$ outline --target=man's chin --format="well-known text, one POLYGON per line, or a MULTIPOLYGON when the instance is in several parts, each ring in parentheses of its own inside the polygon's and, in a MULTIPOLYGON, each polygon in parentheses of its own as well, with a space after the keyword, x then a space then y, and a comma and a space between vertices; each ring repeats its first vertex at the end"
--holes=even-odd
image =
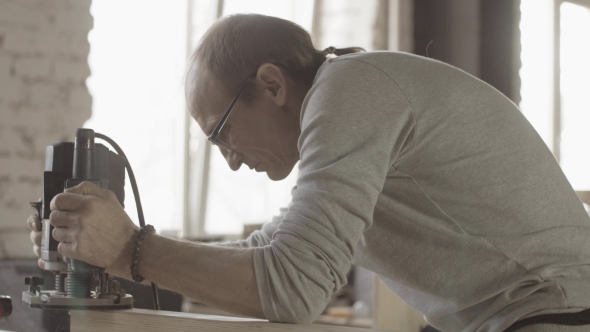
POLYGON ((282 173, 275 172, 272 170, 267 170, 266 173, 268 178, 273 181, 279 181, 285 179, 289 174, 290 173, 284 174, 280 174, 282 173))
POLYGON ((289 168, 288 167, 284 167, 280 169, 270 169, 265 171, 269 179, 273 181, 279 181, 284 179, 289 176, 289 175, 293 169, 294 165, 289 168))

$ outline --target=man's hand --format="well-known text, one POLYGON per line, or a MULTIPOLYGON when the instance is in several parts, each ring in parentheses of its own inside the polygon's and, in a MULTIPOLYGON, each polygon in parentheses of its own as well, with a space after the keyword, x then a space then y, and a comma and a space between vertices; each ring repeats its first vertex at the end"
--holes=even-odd
POLYGON ((44 262, 41 258, 41 250, 42 226, 40 218, 37 214, 32 214, 27 221, 27 227, 31 230, 30 237, 31 240, 34 245, 33 250, 37 257, 39 257, 38 264, 41 269, 44 269, 44 262))
MULTIPOLYGON (((255 276, 254 259, 254 248, 233 248, 171 239, 156 234, 148 233, 144 239, 138 261, 138 271, 141 276, 164 287, 186 295, 202 303, 238 314, 264 318, 262 307, 255 276)), ((89 182, 85 182, 55 197, 50 204, 51 211, 50 222, 54 226, 53 237, 59 242, 58 251, 65 256, 81 260, 93 265, 106 268, 108 272, 131 280, 129 268, 135 243, 135 235, 140 231, 128 217, 112 192, 104 190, 89 182)))
POLYGON ((83 182, 78 186, 66 189, 64 193, 56 195, 50 204, 51 213, 50 218, 51 225, 55 227, 53 234, 54 239, 60 242, 58 246, 58 252, 64 256, 81 260, 96 266, 117 270, 124 270, 130 266, 135 235, 138 229, 124 211, 113 192, 101 188, 90 182, 83 182))

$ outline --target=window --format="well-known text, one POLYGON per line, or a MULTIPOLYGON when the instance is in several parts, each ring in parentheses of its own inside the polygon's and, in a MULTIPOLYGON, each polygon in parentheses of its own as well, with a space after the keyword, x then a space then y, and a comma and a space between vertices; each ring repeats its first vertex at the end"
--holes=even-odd
MULTIPOLYGON (((264 173, 256 173, 244 167, 237 172, 231 171, 217 149, 209 144, 197 124, 186 111, 183 80, 188 58, 202 36, 218 17, 238 13, 259 13, 293 21, 308 31, 316 29, 323 38, 317 41, 319 48, 333 45, 338 47, 361 46, 371 49, 379 1, 372 0, 361 6, 355 1, 281 0, 187 0, 181 1, 147 0, 128 0, 124 2, 94 1, 91 8, 95 26, 89 36, 91 47, 89 61, 92 72, 87 84, 93 97, 93 117, 84 125, 111 137, 119 143, 128 156, 137 178, 147 223, 153 224, 159 232, 192 238, 220 234, 240 234, 245 223, 265 223, 291 200, 291 190, 295 185, 298 174, 297 166, 287 179, 277 182, 270 181, 264 173), (323 17, 319 22, 314 14, 319 11, 323 17)), ((125 209, 136 222, 135 206, 129 190, 125 209)), ((398 27, 389 32, 390 43, 395 50, 399 48, 398 27)), ((402 12, 392 5, 389 14, 401 23, 402 12)))
MULTIPOLYGON (((94 28, 89 35, 91 47, 89 62, 92 74, 87 83, 93 98, 93 116, 85 125, 114 139, 127 154, 137 179, 147 223, 153 224, 157 230, 180 230, 182 226, 182 180, 183 136, 177 134, 181 131, 184 114, 183 74, 185 69, 186 47, 186 3, 180 1, 129 0, 125 1, 92 1, 91 12, 94 18, 94 28)), ((137 222, 135 206, 129 184, 127 179, 126 211, 137 222)))
MULTIPOLYGON (((189 236, 201 236, 215 234, 242 234, 243 225, 249 223, 262 223, 270 221, 271 217, 279 213, 279 208, 287 206, 291 199, 291 189, 295 186, 298 173, 297 165, 287 179, 277 182, 269 180, 265 173, 256 173, 244 166, 237 173, 230 170, 225 160, 216 147, 209 146, 198 125, 193 121, 190 128, 191 138, 191 154, 198 157, 192 159, 191 169, 192 183, 189 196, 189 222, 187 228, 189 236)), ((314 0, 288 0, 284 1, 262 0, 243 1, 239 0, 224 0, 222 8, 218 8, 223 16, 238 13, 256 13, 283 18, 299 24, 309 32, 311 29, 314 0)), ((201 26, 195 34, 201 35, 207 27, 201 26)), ((207 5, 201 1, 201 6, 207 5)))
MULTIPOLYGON (((244 167, 237 172, 232 172, 217 149, 210 146, 194 121, 190 125, 190 185, 187 223, 185 228, 187 236, 200 236, 215 234, 237 234, 242 232, 245 223, 263 223, 269 221, 272 216, 277 214, 279 208, 287 206, 291 199, 291 189, 295 186, 298 173, 297 165, 288 178, 279 182, 270 181, 264 173, 258 174, 244 167)), ((218 14, 223 16, 238 13, 256 13, 283 18, 297 23, 309 32, 314 28, 316 35, 316 49, 333 45, 338 47, 359 46, 372 49, 378 1, 364 1, 362 6, 355 0, 342 1, 286 0, 281 1, 265 0, 225 0, 216 9, 218 14)), ((400 34, 399 28, 396 24, 394 29, 389 32, 392 46, 398 49, 405 40, 397 40, 400 34)), ((397 4, 391 6, 391 16, 397 18, 402 13, 397 4)), ((208 26, 202 24, 193 34, 201 36, 208 26)), ((204 8, 208 6, 205 0, 194 0, 193 4, 204 8)), ((405 29, 407 18, 403 20, 405 29)))
POLYGON ((521 5, 522 68, 521 73, 522 87, 521 91, 522 97, 521 109, 553 152, 575 190, 590 190, 590 156, 586 147, 590 139, 590 99, 588 95, 590 88, 590 0, 522 0, 521 5))
MULTIPOLYGON (((188 57, 203 34, 220 14, 227 15, 240 12, 254 12, 292 20, 310 30, 313 11, 313 0, 270 1, 266 0, 242 1, 189 0, 173 2, 158 0, 130 0, 123 3, 104 1, 94 1, 91 10, 95 19, 94 28, 90 34, 91 52, 89 58, 92 74, 87 83, 93 97, 93 117, 84 125, 115 139, 124 150, 129 158, 137 179, 147 223, 153 224, 157 230, 179 235, 182 231, 189 236, 241 233, 244 222, 266 222, 290 201, 290 192, 296 181, 296 169, 285 181, 271 182, 264 173, 256 174, 245 167, 238 172, 232 172, 219 153, 206 142, 200 129, 185 111, 183 79, 188 57)), ((125 209, 136 222, 137 213, 129 190, 125 209)))

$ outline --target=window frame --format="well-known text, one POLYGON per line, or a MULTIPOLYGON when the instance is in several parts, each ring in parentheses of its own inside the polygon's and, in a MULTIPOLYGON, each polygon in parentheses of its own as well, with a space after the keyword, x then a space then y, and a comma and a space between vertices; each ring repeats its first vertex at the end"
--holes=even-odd
POLYGON ((560 8, 563 3, 570 3, 588 8, 590 11, 590 0, 553 0, 552 5, 553 21, 552 19, 553 33, 552 43, 553 55, 553 73, 551 79, 553 88, 551 99, 553 100, 552 129, 552 136, 551 140, 552 144, 551 149, 557 161, 561 162, 561 145, 562 123, 562 111, 561 88, 561 12, 560 8))
MULTIPOLYGON (((195 130, 195 125, 192 118, 187 110, 185 114, 183 126, 184 143, 183 150, 183 209, 182 214, 183 218, 182 237, 187 238, 204 238, 206 234, 204 229, 207 204, 208 181, 210 172, 211 146, 208 142, 204 134, 199 130, 195 130)), ((194 25, 195 21, 195 12, 198 0, 187 0, 187 14, 186 51, 187 67, 198 40, 204 31, 197 32, 194 25)), ((214 9, 214 13, 209 13, 208 18, 213 22, 221 17, 224 9, 224 0, 217 0, 214 9)), ((184 108, 187 109, 186 103, 184 108)))

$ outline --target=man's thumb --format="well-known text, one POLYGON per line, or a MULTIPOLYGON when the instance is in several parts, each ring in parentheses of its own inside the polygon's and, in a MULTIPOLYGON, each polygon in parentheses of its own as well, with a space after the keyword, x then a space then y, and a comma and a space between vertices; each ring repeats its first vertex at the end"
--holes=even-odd
POLYGON ((70 193, 82 195, 90 195, 97 196, 102 198, 106 198, 105 195, 104 190, 95 184, 91 182, 87 181, 85 181, 74 187, 68 188, 63 191, 66 193, 70 193))

